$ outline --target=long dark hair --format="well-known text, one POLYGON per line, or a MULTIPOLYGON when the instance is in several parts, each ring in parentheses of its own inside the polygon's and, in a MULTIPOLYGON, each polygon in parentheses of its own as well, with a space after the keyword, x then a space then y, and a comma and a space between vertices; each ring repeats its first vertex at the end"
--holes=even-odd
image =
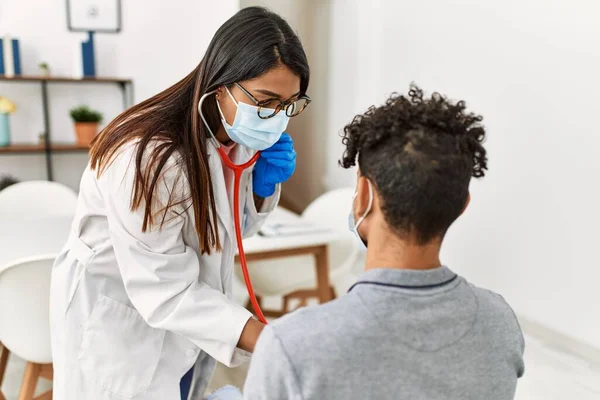
MULTIPOLYGON (((210 253, 212 249, 221 249, 218 232, 215 201, 208 161, 207 148, 208 133, 200 118, 197 108, 200 99, 203 95, 220 87, 255 78, 282 64, 290 68, 301 80, 300 95, 305 94, 309 83, 309 69, 307 59, 300 41, 286 21, 276 14, 259 7, 250 7, 241 10, 222 25, 213 37, 201 62, 190 74, 174 85, 160 93, 128 109, 108 124, 94 142, 91 151, 91 167, 100 176, 110 164, 119 149, 132 140, 139 140, 135 161, 136 170, 130 210, 135 211, 144 204, 145 208, 142 232, 152 228, 157 216, 161 218, 160 227, 164 224, 167 213, 172 207, 191 201, 195 217, 195 225, 202 253, 210 253), (189 184, 189 198, 170 198, 167 205, 158 210, 152 209, 154 197, 163 169, 171 157, 177 153, 189 184), (159 143, 154 146, 148 147, 151 143, 159 143)), ((211 95, 203 104, 203 112, 213 132, 217 131, 220 121, 215 98, 211 95)))

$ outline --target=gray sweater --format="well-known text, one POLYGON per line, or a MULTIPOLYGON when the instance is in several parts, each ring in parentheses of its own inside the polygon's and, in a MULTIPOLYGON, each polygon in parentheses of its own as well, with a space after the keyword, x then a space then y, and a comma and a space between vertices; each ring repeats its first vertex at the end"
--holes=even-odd
POLYGON ((330 303, 297 311, 268 326, 261 335, 255 351, 244 391, 244 398, 253 400, 314 399, 334 400, 401 399, 462 399, 508 400, 514 398, 517 380, 524 372, 523 356, 524 340, 514 313, 501 296, 474 286, 445 267, 427 271, 379 269, 366 271, 349 293, 330 303))

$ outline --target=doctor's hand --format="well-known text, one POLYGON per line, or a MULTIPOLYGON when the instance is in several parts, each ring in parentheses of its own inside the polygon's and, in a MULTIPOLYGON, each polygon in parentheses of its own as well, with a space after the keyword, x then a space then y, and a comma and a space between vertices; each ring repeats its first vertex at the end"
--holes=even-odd
POLYGON ((260 197, 265 198, 274 194, 277 184, 284 182, 290 178, 295 171, 296 163, 296 155, 292 138, 287 133, 283 133, 278 142, 271 147, 262 151, 253 171, 253 189, 255 194, 260 197))
POLYGON ((238 342, 237 347, 245 351, 249 352, 253 352, 258 339, 265 325, 259 321, 251 317, 247 322, 241 334, 240 338, 238 342))

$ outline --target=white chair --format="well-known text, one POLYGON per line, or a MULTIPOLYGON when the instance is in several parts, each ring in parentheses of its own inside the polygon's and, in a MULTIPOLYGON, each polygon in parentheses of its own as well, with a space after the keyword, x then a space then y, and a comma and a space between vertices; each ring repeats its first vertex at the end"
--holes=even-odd
POLYGON ((75 212, 77 201, 77 193, 65 185, 56 182, 44 181, 25 181, 10 186, 0 192, 0 220, 11 218, 20 218, 24 215, 29 218, 61 216, 73 216, 75 212))
MULTIPOLYGON (((289 312, 289 302, 293 299, 300 299, 300 306, 306 305, 308 299, 317 297, 316 284, 315 259, 311 256, 298 256, 279 259, 249 262, 248 267, 254 289, 260 303, 263 297, 276 296, 283 298, 283 307, 281 311, 263 310, 267 316, 276 317, 289 312)), ((347 188, 330 191, 319 197, 308 206, 301 216, 302 220, 307 221, 317 226, 326 228, 340 234, 340 240, 330 244, 328 250, 330 274, 331 283, 343 281, 344 275, 349 275, 360 254, 359 250, 352 233, 348 230, 348 216, 352 206, 352 197, 355 189, 347 188)), ((240 266, 236 265, 235 271, 239 280, 243 283, 243 276, 240 266)), ((332 286, 333 297, 335 297, 335 291, 332 286)))
POLYGON ((49 319, 49 305, 51 270, 55 257, 43 257, 18 262, 4 267, 0 271, 0 340, 11 353, 27 361, 26 369, 18 400, 49 400, 53 397, 51 390, 35 398, 34 394, 39 378, 43 377, 52 380, 53 375, 49 319))

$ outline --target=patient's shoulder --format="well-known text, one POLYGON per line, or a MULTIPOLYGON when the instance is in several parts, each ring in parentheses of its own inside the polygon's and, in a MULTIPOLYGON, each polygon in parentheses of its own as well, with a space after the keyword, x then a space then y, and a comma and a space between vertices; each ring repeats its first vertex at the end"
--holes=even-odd
POLYGON ((500 338, 505 341, 512 341, 520 348, 522 354, 525 344, 523 334, 517 317, 514 311, 504 298, 499 294, 487 289, 469 283, 469 286, 478 298, 479 314, 480 323, 484 324, 488 327, 488 331, 493 332, 500 338))
POLYGON ((362 313, 366 311, 359 300, 354 296, 347 295, 322 305, 305 307, 289 314, 275 321, 271 325, 273 332, 284 347, 292 351, 306 349, 308 345, 315 349, 322 346, 327 347, 336 343, 329 343, 329 341, 337 342, 336 338, 343 332, 356 332, 365 324, 360 324, 362 313))

